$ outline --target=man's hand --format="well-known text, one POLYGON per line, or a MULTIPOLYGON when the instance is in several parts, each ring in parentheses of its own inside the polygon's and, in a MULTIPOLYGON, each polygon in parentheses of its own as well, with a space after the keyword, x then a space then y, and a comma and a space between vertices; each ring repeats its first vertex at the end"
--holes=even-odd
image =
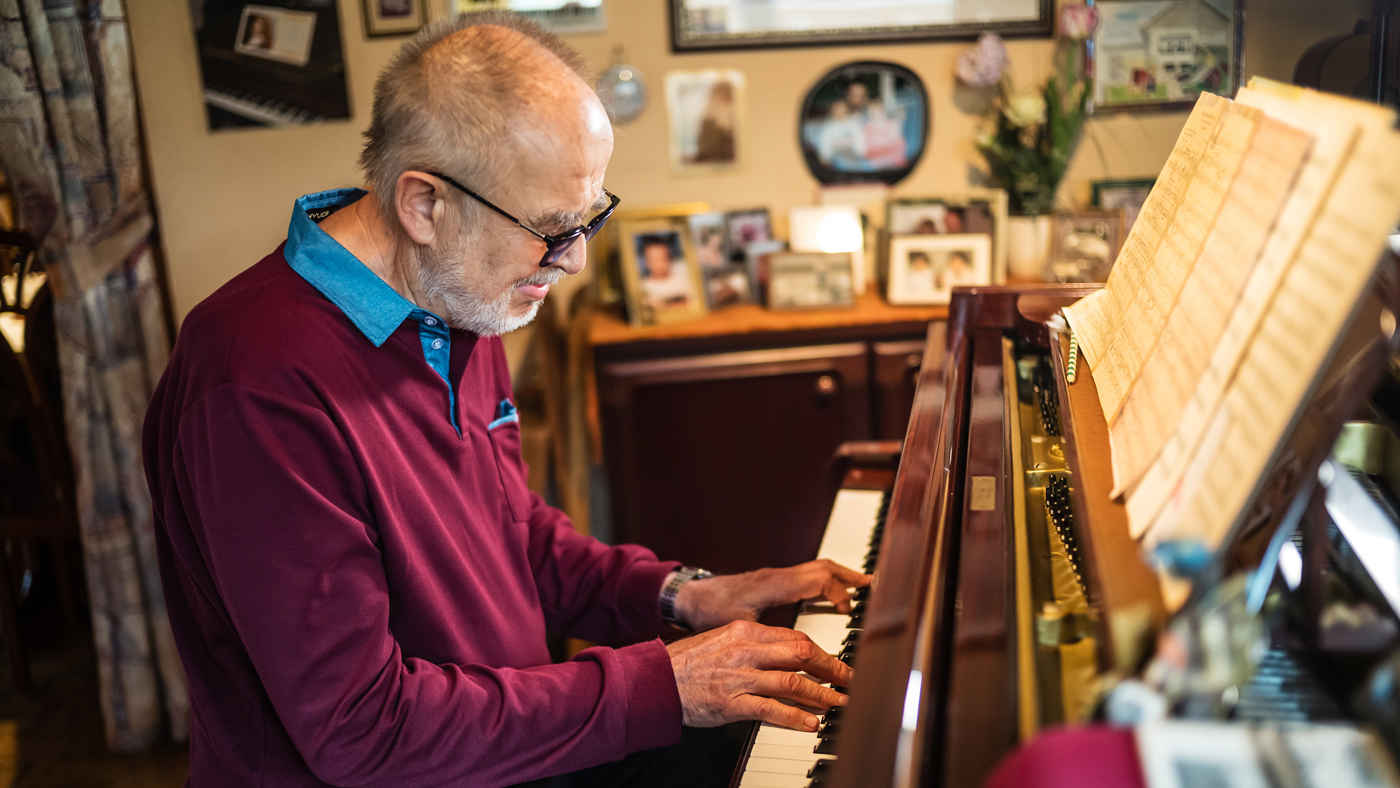
POLYGON ((764 609, 810 599, 825 599, 833 603, 839 612, 848 613, 851 608, 849 588, 868 586, 872 577, 826 559, 821 559, 785 568, 757 570, 741 574, 717 576, 685 583, 677 594, 675 605, 680 618, 696 631, 702 631, 734 621, 755 621, 764 609))
POLYGON ((759 720, 794 729, 816 731, 819 719, 806 709, 822 710, 846 704, 846 696, 817 682, 829 681, 838 686, 849 686, 852 669, 817 647, 806 635, 793 630, 766 626, 748 621, 736 621, 722 627, 671 643, 668 647, 683 710, 683 721, 686 726, 711 727, 742 720, 759 720), (800 708, 780 701, 799 704, 800 708))

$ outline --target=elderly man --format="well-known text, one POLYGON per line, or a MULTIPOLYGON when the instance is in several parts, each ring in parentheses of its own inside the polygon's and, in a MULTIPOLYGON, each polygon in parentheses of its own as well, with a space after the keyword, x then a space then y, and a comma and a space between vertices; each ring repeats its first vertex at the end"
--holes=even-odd
POLYGON ((296 200, 286 242, 191 311, 147 417, 144 448, 170 616, 189 679, 192 704, 191 783, 196 786, 497 785, 571 772, 677 742, 682 730, 753 718, 812 731, 818 711, 846 700, 820 680, 844 687, 851 672, 797 632, 753 624, 761 608, 820 597, 844 609, 867 576, 827 562, 720 577, 661 561, 637 546, 609 547, 575 533, 565 517, 526 489, 511 387, 498 335, 529 322, 555 281, 584 268, 584 245, 618 203, 602 184, 614 141, 604 110, 563 44, 512 16, 466 18, 425 30, 405 46, 380 77, 362 161, 371 189, 319 192, 296 200), (547 631, 612 644, 551 665, 547 631), (701 633, 665 644, 657 638, 668 620, 701 633))

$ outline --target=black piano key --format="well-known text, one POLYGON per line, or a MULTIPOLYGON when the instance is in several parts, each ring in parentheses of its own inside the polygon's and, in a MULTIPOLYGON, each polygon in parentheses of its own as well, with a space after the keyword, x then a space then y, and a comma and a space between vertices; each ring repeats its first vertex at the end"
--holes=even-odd
POLYGON ((833 755, 837 754, 837 740, 834 736, 820 740, 814 747, 813 752, 821 754, 828 754, 833 755))

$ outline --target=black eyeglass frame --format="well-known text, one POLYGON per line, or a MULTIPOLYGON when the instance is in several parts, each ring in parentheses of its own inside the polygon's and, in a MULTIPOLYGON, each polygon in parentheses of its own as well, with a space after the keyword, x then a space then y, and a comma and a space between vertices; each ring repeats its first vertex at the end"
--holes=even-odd
POLYGON ((433 171, 426 172, 444 181, 478 201, 545 243, 547 247, 538 266, 542 268, 555 264, 572 246, 581 236, 586 240, 591 240, 611 216, 620 202, 620 198, 605 188, 604 193, 610 200, 610 205, 587 223, 560 234, 543 234, 528 226, 511 214, 445 174, 433 171))

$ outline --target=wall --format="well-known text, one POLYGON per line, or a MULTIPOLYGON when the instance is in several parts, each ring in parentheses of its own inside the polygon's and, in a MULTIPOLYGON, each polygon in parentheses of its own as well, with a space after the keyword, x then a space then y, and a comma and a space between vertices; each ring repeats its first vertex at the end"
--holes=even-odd
MULTIPOLYGON (((815 201, 817 184, 807 172, 795 142, 796 115, 805 91, 827 68, 859 59, 891 60, 909 67, 924 79, 932 106, 931 140, 916 170, 892 190, 894 195, 930 194, 965 189, 979 160, 972 143, 981 118, 957 107, 968 98, 954 92, 953 63, 967 43, 826 47, 676 55, 669 52, 666 0, 607 0, 608 31, 571 37, 571 42, 600 70, 608 65, 613 46, 622 44, 628 61, 643 73, 649 92, 649 107, 635 122, 618 128, 616 150, 606 183, 632 206, 703 199, 717 209, 768 205, 780 221, 791 206, 815 201), (738 169, 724 174, 679 175, 669 172, 663 90, 666 71, 718 68, 739 68, 748 76, 747 125, 740 139, 743 161, 738 169)), ((358 0, 341 0, 340 12, 353 116, 350 122, 294 128, 208 133, 205 125, 194 40, 186 2, 137 0, 127 3, 161 231, 166 251, 177 319, 226 280, 271 250, 284 236, 292 200, 305 192, 360 182, 355 166, 375 76, 403 39, 365 39, 358 0)), ((1091 121, 1058 197, 1064 208, 1085 205, 1091 179, 1155 175, 1168 155, 1186 114, 1176 112, 1108 115, 1091 121)), ((1303 46, 1348 30, 1369 8, 1369 0, 1333 0, 1320 15, 1314 0, 1253 0, 1246 28, 1246 72, 1287 80, 1303 46)), ((1048 74, 1051 43, 1047 40, 1009 41, 1014 77, 1020 85, 1035 85, 1048 74)))

